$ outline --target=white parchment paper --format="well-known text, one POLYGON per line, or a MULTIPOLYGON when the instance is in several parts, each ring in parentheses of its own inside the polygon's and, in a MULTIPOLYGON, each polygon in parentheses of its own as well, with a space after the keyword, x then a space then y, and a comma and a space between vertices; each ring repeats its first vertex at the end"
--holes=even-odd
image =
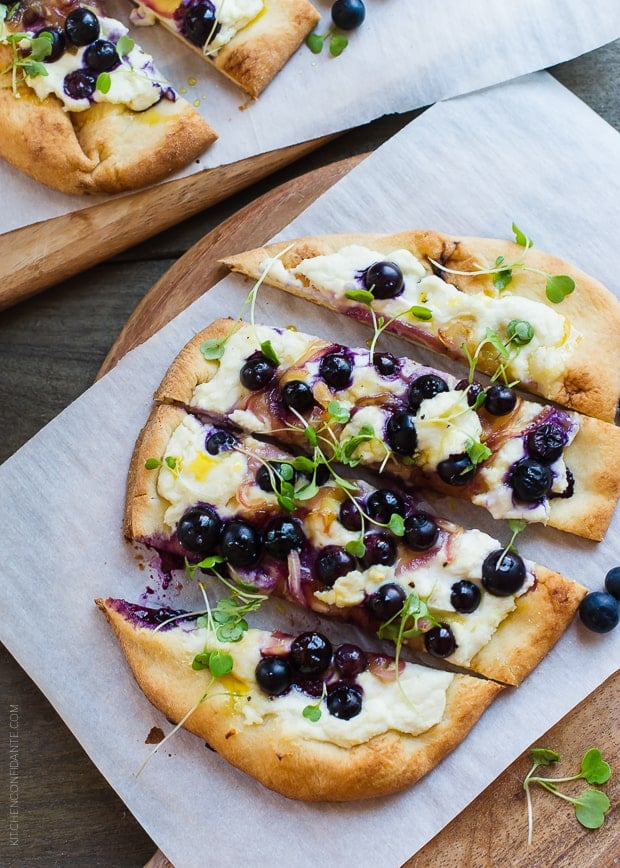
MULTIPOLYGON (((299 804, 273 794, 227 764, 191 735, 179 732, 136 778, 135 773, 150 749, 143 743, 152 725, 171 728, 139 691, 105 622, 92 603, 95 596, 138 597, 147 579, 121 535, 125 474, 135 437, 147 416, 151 394, 176 352, 192 335, 216 316, 237 315, 249 287, 230 276, 128 357, 0 468, 0 525, 3 529, 0 638, 44 691, 95 762, 144 827, 178 868, 229 863, 241 853, 253 866, 300 868, 318 864, 345 868, 369 864, 369 852, 383 866, 397 866, 428 841, 540 735, 617 669, 620 631, 599 637, 575 623, 545 660, 518 690, 506 690, 486 713, 463 744, 418 785, 392 797, 359 804, 299 804)), ((537 247, 568 257, 618 291, 614 257, 620 184, 616 170, 620 156, 620 135, 544 72, 438 105, 422 115, 313 205, 284 235, 319 232, 433 227, 450 232, 508 237, 513 219, 534 238, 537 247)), ((606 570, 620 562, 620 517, 617 513, 604 543, 596 544, 550 530, 530 528, 520 538, 521 552, 600 590, 606 570)), ((360 326, 273 291, 260 290, 257 321, 289 324, 341 341, 362 342, 368 333, 360 326)), ((458 504, 453 515, 507 540, 506 528, 478 510, 458 504)), ((422 357, 408 346, 386 337, 382 346, 422 357)))
MULTIPOLYGON (((220 139, 185 174, 229 163, 264 152, 344 130, 389 113, 402 112, 494 84, 567 60, 620 37, 620 4, 615 0, 522 0, 518 3, 480 0, 367 0, 367 15, 363 26, 349 35, 351 44, 339 58, 330 58, 326 49, 316 57, 304 45, 256 102, 246 99, 243 93, 160 26, 133 28, 133 36, 156 57, 161 71, 194 103, 218 132, 220 139)), ((49 191, 0 161, 0 234, 95 204, 104 198, 71 196, 49 191)), ((126 0, 110 0, 109 8, 120 20, 126 20, 131 6, 126 0)), ((314 0, 323 16, 319 33, 328 31, 331 0, 314 0)))

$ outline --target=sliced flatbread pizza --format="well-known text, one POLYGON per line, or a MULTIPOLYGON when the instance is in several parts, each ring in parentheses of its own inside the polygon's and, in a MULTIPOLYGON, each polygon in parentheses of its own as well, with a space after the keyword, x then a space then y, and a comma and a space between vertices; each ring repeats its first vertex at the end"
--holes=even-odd
POLYGON ((390 354, 334 344, 300 332, 220 319, 194 337, 174 361, 155 395, 156 401, 181 405, 254 434, 273 435, 281 441, 353 466, 358 463, 442 493, 465 499, 488 510, 496 518, 539 522, 591 539, 603 539, 620 494, 620 479, 615 471, 620 462, 620 428, 596 419, 522 399, 514 390, 497 383, 484 390, 480 385, 390 354))
POLYGON ((343 619, 384 638, 500 682, 516 685, 541 661, 569 625, 586 589, 557 573, 524 559, 485 533, 462 528, 433 514, 419 493, 393 485, 379 489, 362 480, 341 477, 328 462, 297 457, 269 443, 234 433, 171 405, 155 407, 134 450, 128 483, 124 534, 165 553, 167 566, 187 567, 192 574, 200 570, 255 588, 260 593, 281 597, 321 614, 343 619))
POLYGON ((178 618, 166 624, 168 613, 113 599, 96 600, 114 630, 138 684, 151 702, 169 718, 197 735, 224 758, 271 789, 290 798, 311 801, 347 801, 385 795, 412 784, 436 766, 464 738, 502 687, 465 675, 441 672, 368 652, 348 643, 334 647, 324 633, 308 632, 293 636, 249 628, 237 641, 222 641, 212 617, 178 618))
POLYGON ((231 256, 223 261, 229 268, 300 297, 368 323, 384 318, 387 330, 463 361, 475 360, 478 369, 493 376, 500 369, 523 388, 569 408, 608 421, 614 420, 620 394, 620 301, 599 282, 569 263, 531 248, 529 239, 517 234, 525 246, 501 240, 450 236, 428 230, 415 230, 392 235, 354 234, 299 238, 231 256))

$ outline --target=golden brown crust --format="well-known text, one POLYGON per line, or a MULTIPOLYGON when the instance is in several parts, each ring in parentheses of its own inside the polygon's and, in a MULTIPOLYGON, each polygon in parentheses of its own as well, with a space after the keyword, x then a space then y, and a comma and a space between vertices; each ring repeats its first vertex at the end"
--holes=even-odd
MULTIPOLYGON (((447 702, 442 721, 421 735, 413 736, 391 731, 351 748, 343 748, 331 743, 290 738, 280 719, 275 716, 249 727, 229 696, 216 696, 202 703, 188 719, 184 726, 205 741, 233 765, 251 775, 264 785, 290 798, 311 801, 346 801, 385 795, 412 784, 438 764, 466 735, 501 689, 500 685, 456 674, 447 692, 447 702)), ((174 630, 160 631, 134 626, 114 609, 109 601, 97 600, 97 604, 113 628, 137 682, 150 701, 171 720, 179 722, 204 694, 209 678, 205 673, 192 670, 190 658, 179 649, 174 630)))
MULTIPOLYGON (((143 112, 135 112, 124 106, 105 103, 94 104, 84 112, 65 112, 61 102, 52 95, 41 101, 32 90, 23 85, 15 95, 10 87, 0 87, 0 156, 35 180, 64 193, 77 194, 119 193, 163 180, 201 154, 216 139, 216 134, 197 111, 185 99, 179 98, 174 102, 165 99, 143 112)), ((0 49, 0 67, 3 56, 0 49)))
MULTIPOLYGON (((558 307, 547 300, 545 292, 546 278, 538 273, 514 269, 510 291, 555 309, 568 319, 582 335, 571 356, 560 382, 523 384, 528 390, 575 410, 608 421, 614 420, 620 394, 620 354, 617 336, 620 331, 620 305, 616 297, 594 278, 569 263, 532 248, 527 254, 527 264, 548 274, 566 274, 574 279, 577 288, 558 307)), ((523 248, 511 242, 501 240, 451 236, 427 230, 413 230, 392 235, 358 234, 306 237, 295 240, 292 248, 280 258, 285 268, 294 268, 303 259, 335 252, 348 244, 361 244, 386 253, 400 247, 408 249, 428 267, 432 268, 430 259, 454 270, 464 271, 494 268, 497 256, 503 256, 506 264, 521 260, 523 248)), ((238 254, 221 261, 231 269, 257 279, 265 258, 283 252, 292 242, 287 241, 238 254)), ((317 287, 301 287, 283 283, 268 274, 266 282, 288 292, 340 312, 346 312, 342 305, 317 291, 317 287)), ((430 340, 422 333, 404 329, 401 324, 397 331, 400 335, 457 358, 463 359, 460 345, 466 335, 460 334, 442 345, 436 339, 430 340)), ((485 292, 497 294, 490 275, 462 276, 442 272, 442 276, 464 292, 485 292)), ((364 308, 350 301, 347 309, 364 308)))

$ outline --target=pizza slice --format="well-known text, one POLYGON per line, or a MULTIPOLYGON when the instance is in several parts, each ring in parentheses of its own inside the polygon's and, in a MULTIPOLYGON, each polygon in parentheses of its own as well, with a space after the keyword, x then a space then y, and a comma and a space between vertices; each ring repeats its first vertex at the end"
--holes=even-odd
POLYGON ((97 604, 112 626, 137 682, 150 701, 172 721, 183 724, 231 763, 269 788, 291 798, 312 801, 345 801, 385 795, 407 786, 426 774, 460 743, 502 687, 465 675, 441 672, 366 651, 350 643, 334 646, 322 632, 307 632, 294 636, 248 628, 232 641, 224 639, 209 609, 200 617, 159 609, 151 609, 116 599, 98 600, 97 604))
POLYGON ((557 573, 525 559, 484 532, 463 529, 431 512, 420 493, 394 484, 380 489, 361 479, 340 476, 330 462, 299 457, 249 435, 239 435, 178 408, 164 405, 155 407, 135 447, 128 480, 124 534, 164 553, 167 569, 188 567, 190 574, 210 573, 225 581, 253 587, 261 595, 281 597, 320 614, 345 620, 397 644, 506 684, 517 685, 551 649, 571 621, 586 589, 557 573))
POLYGON ((383 317, 387 330, 439 352, 476 365, 479 370, 493 376, 500 371, 523 388, 569 408, 608 421, 614 420, 620 394, 620 305, 616 297, 591 276, 552 256, 532 249, 530 240, 517 230, 518 244, 499 240, 450 236, 423 229, 391 235, 357 234, 309 237, 274 244, 226 258, 223 263, 233 270, 323 306, 370 324, 383 317))
POLYGON ((484 389, 480 384, 383 352, 334 344, 300 332, 220 319, 194 337, 174 361, 155 396, 156 401, 181 405, 256 434, 273 435, 281 441, 353 466, 358 463, 482 506, 496 518, 538 522, 591 539, 603 539, 620 494, 620 480, 614 469, 620 464, 620 429, 600 420, 525 400, 509 387, 496 383, 484 389))
POLYGON ((206 60, 254 98, 259 95, 299 47, 305 37, 320 20, 320 13, 306 0, 200 0, 140 0, 137 11, 131 18, 136 23, 151 23, 154 18, 196 51, 206 60))
POLYGON ((22 0, 10 6, 0 3, 0 156, 35 180, 66 193, 116 193, 141 187, 162 180, 189 163, 217 138, 202 116, 160 76, 152 59, 129 36, 125 25, 102 14, 93 3, 80 7, 72 0, 53 4, 22 0))

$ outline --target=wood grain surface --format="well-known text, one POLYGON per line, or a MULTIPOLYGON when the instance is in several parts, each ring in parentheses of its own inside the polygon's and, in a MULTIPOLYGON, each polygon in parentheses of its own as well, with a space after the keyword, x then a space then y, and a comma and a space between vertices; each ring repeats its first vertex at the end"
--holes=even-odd
MULTIPOLYGON (((617 821, 620 811, 620 773, 605 787, 613 806, 604 828, 595 834, 580 826, 568 804, 542 791, 534 793, 535 816, 535 835, 532 845, 527 846, 527 816, 522 781, 531 764, 525 753, 434 839, 406 863, 408 868, 483 866, 518 866, 522 868, 539 868, 543 865, 572 866, 611 866, 620 854, 617 821)), ((323 167, 289 181, 250 203, 200 240, 165 273, 145 296, 129 319, 103 364, 100 373, 108 372, 124 354, 146 339, 228 273, 217 263, 218 258, 231 250, 249 249, 261 245, 291 222, 303 209, 362 160, 364 154, 323 167)), ((620 742, 617 737, 620 720, 620 675, 616 674, 539 740, 536 744, 557 750, 565 760, 560 774, 575 774, 584 751, 595 745, 620 772, 620 742)), ((148 868, 172 868, 159 850, 148 863, 148 868)), ((582 781, 568 789, 574 794, 584 787, 582 781)))

